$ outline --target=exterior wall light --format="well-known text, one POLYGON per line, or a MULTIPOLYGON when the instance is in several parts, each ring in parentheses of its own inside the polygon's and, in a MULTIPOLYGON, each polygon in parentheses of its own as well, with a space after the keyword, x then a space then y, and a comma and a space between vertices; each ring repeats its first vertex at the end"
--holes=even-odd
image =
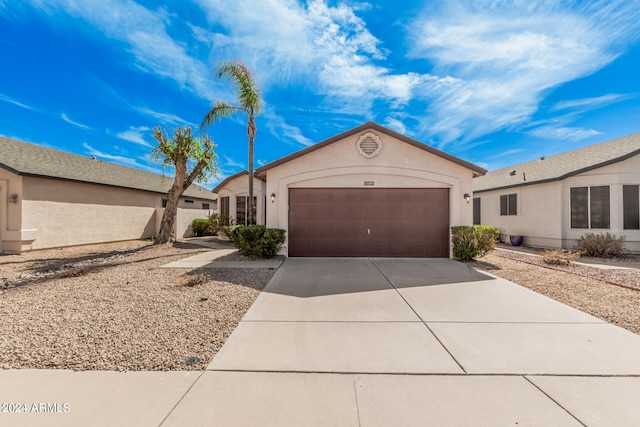
POLYGON ((276 197, 275 193, 272 193, 271 196, 271 202, 274 203, 276 197))
POLYGON ((467 193, 465 193, 463 197, 464 197, 464 199, 468 204, 470 201, 471 196, 467 193))
POLYGON ((8 195, 8 199, 9 203, 17 203, 18 196, 19 195, 15 193, 8 195))

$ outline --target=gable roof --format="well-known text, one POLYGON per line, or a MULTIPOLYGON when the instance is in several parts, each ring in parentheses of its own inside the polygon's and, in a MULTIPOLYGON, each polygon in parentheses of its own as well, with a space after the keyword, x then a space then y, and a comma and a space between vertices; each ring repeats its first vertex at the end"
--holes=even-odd
POLYGON ((371 121, 357 127, 330 138, 267 164, 257 169, 256 174, 262 175, 267 171, 280 165, 315 151, 333 143, 364 131, 372 129, 390 136, 425 151, 469 169, 473 171, 474 176, 484 175, 487 171, 478 166, 448 154, 423 143, 391 130, 371 121))
POLYGON ((581 173, 625 160, 636 155, 640 154, 640 133, 609 141, 515 165, 490 172, 485 175, 474 180, 473 183, 474 193, 495 190, 562 180, 581 173))
MULTIPOLYGON (((22 176, 49 178, 140 190, 157 193, 167 193, 173 183, 173 178, 99 160, 12 139, 0 137, 0 167, 13 173, 22 176)), ((183 196, 212 200, 216 198, 209 190, 197 185, 193 184, 184 192, 183 196)))
MULTIPOLYGON (((228 183, 233 180, 244 175, 248 175, 248 172, 249 171, 245 170, 228 177, 218 184, 211 192, 216 193, 221 189, 228 183)), ((266 181, 266 178, 264 176, 260 176, 255 173, 254 174, 254 178, 262 181, 266 181)))

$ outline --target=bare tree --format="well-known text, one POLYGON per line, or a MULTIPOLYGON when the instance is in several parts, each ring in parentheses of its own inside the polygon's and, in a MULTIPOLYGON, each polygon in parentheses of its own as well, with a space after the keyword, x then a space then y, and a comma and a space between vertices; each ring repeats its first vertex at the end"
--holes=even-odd
POLYGON ((179 200, 183 193, 194 182, 205 182, 208 177, 217 174, 218 166, 215 151, 215 145, 208 135, 196 139, 192 136, 190 127, 176 128, 171 139, 158 126, 153 128, 153 138, 158 141, 158 146, 151 151, 152 157, 162 163, 163 167, 170 166, 175 167, 175 177, 173 185, 167 194, 167 201, 159 233, 155 241, 156 244, 163 244, 169 242, 175 224, 179 200))

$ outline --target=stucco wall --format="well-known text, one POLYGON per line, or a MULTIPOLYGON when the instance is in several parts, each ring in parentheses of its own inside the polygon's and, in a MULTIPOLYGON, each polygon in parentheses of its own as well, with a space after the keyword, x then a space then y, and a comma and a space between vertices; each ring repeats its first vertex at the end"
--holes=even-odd
MULTIPOLYGON (((163 211, 162 201, 166 194, 44 178, 22 177, 0 170, 0 236, 1 250, 7 254, 28 250, 135 239, 152 237, 156 234, 163 211), (7 203, 7 186, 10 193, 18 194, 18 203, 7 203)), ((210 207, 215 208, 215 201, 184 196, 179 203, 181 213, 178 217, 177 237, 181 237, 189 233, 192 216, 203 216, 202 203, 209 203, 210 207), (185 203, 190 199, 194 203, 185 203)), ((213 209, 203 211, 205 216, 213 209)))
POLYGON ((623 208, 622 189, 623 185, 640 185, 640 155, 627 160, 580 174, 558 182, 518 187, 510 189, 477 193, 473 197, 481 197, 481 224, 499 227, 503 235, 525 235, 525 244, 538 247, 561 248, 572 248, 580 237, 587 232, 597 233, 610 232, 619 236, 626 236, 626 246, 631 251, 640 253, 640 230, 623 230, 623 208), (590 187, 593 186, 610 186, 610 229, 571 229, 570 188, 575 187, 590 187), (500 195, 518 193, 518 216, 500 216, 500 195))
MULTIPOLYGON (((361 154, 356 144, 361 135, 367 133, 366 130, 268 170, 267 179, 266 194, 275 194, 276 198, 267 211, 266 225, 270 227, 288 229, 288 189, 300 187, 385 188, 413 187, 418 188, 450 188, 450 212, 451 225, 472 225, 472 205, 464 200, 463 195, 472 192, 472 171, 468 169, 382 133, 374 132, 382 140, 382 148, 375 157, 367 158, 361 154)), ((287 241, 280 252, 287 254, 287 241)))
POLYGON ((192 221, 197 218, 207 218, 214 212, 213 210, 193 209, 185 209, 179 208, 177 212, 176 221, 176 231, 175 236, 179 239, 185 237, 190 237, 194 236, 192 225, 192 221))
MULTIPOLYGON (((221 213, 219 206, 222 197, 229 197, 229 215, 236 225, 236 212, 237 208, 236 201, 236 196, 249 196, 249 188, 248 174, 244 174, 232 179, 222 188, 216 193, 218 198, 218 208, 217 213, 221 213)), ((265 192, 266 185, 264 181, 254 178, 253 191, 256 198, 256 220, 257 224, 265 224, 265 192)), ((269 199, 266 203, 271 203, 269 199)))
POLYGON ((623 185, 640 185, 640 155, 621 162, 571 177, 564 181, 562 190, 563 194, 563 222, 565 247, 573 247, 580 236, 587 232, 599 233, 608 231, 618 236, 626 235, 626 248, 634 252, 640 252, 640 230, 624 230, 623 225, 623 185), (610 226, 609 230, 601 229, 571 229, 570 222, 570 188, 584 186, 606 186, 610 186, 610 226))
POLYGON ((155 232, 155 207, 161 204, 162 198, 160 194, 96 185, 47 179, 24 177, 23 228, 37 230, 36 240, 29 242, 23 242, 23 250, 133 239, 152 237, 155 232))
POLYGON ((20 251, 20 242, 23 236, 22 227, 22 213, 23 181, 22 177, 0 168, 0 252, 13 253, 20 251), (16 193, 17 197, 15 203, 9 202, 9 196, 16 193))
POLYGON ((561 183, 556 182, 481 193, 473 194, 481 199, 481 224, 500 228, 501 237, 508 240, 510 235, 525 235, 525 244, 533 246, 553 248, 562 246, 562 200, 561 183), (500 195, 517 194, 517 215, 500 216, 500 195))

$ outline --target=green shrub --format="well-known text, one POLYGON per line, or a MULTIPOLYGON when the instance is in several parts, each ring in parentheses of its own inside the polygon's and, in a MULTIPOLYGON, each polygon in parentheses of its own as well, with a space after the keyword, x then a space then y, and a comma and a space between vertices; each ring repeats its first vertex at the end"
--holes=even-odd
POLYGON ((626 252, 625 243, 625 236, 618 237, 614 234, 608 232, 599 234, 591 233, 587 233, 580 237, 575 248, 585 256, 598 257, 604 257, 608 258, 621 256, 626 252))
POLYGON ((274 257, 285 240, 285 230, 268 228, 261 225, 241 225, 230 228, 230 237, 234 244, 242 254, 255 258, 270 258, 274 257))
POLYGON ((469 261, 485 255, 490 251, 495 248, 495 244, 499 236, 499 231, 497 228, 485 226, 451 226, 452 234, 453 254, 455 258, 464 261, 469 261))
POLYGON ((209 220, 207 219, 201 218, 197 218, 192 221, 192 226, 195 236, 201 236, 210 235, 212 234, 208 234, 209 228, 209 220))
POLYGON ((231 231, 234 227, 234 220, 228 216, 217 216, 217 234, 219 235, 221 234, 232 240, 231 231))
POLYGON ((214 213, 207 219, 197 218, 192 221, 192 226, 195 236, 211 236, 219 234, 221 230, 224 231, 224 222, 219 215, 214 213))

